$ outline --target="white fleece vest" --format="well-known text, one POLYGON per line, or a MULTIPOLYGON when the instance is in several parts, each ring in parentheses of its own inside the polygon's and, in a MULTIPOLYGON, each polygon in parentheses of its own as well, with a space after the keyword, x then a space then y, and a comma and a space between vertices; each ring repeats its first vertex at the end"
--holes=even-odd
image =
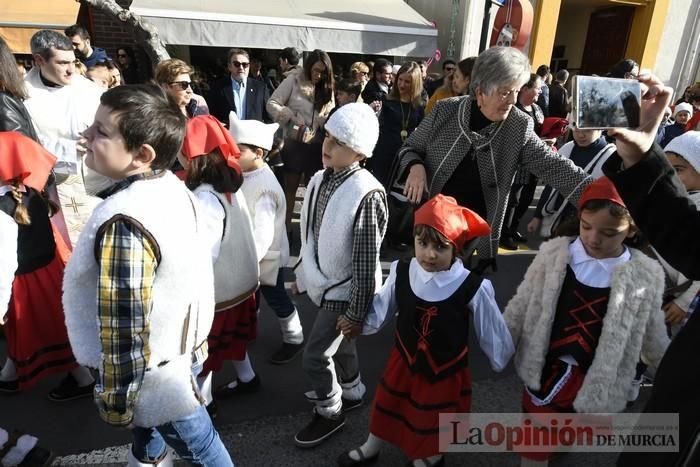
MULTIPOLYGON (((320 185, 323 179, 323 171, 317 172, 308 184, 301 215, 302 250, 300 267, 296 269, 301 284, 306 290, 310 298, 317 306, 321 306, 322 300, 349 301, 352 272, 352 255, 354 227, 356 216, 362 202, 369 193, 375 191, 384 192, 384 188, 368 171, 361 169, 351 175, 335 191, 328 202, 322 219, 317 217, 315 222, 320 222, 319 246, 315 244, 312 224, 320 185)), ((381 266, 378 261, 375 273, 375 292, 381 286, 382 278, 381 266)))
POLYGON ((192 351, 207 339, 214 313, 214 284, 210 252, 206 251, 204 240, 199 227, 196 200, 182 182, 168 171, 154 179, 137 181, 124 190, 113 195, 97 206, 82 232, 65 271, 63 302, 69 339, 77 361, 86 366, 100 369, 103 365, 102 347, 111 343, 100 341, 97 302, 98 266, 94 252, 96 235, 102 225, 116 215, 127 216, 140 223, 155 241, 160 256, 152 291, 152 307, 148 319, 150 333, 148 338, 149 362, 134 408, 134 424, 143 427, 153 427, 188 416, 200 405, 192 370, 192 351))
POLYGON ((264 285, 275 286, 279 268, 287 265, 289 258, 289 245, 286 230, 285 220, 286 212, 286 202, 284 193, 270 167, 266 165, 261 169, 256 171, 250 176, 244 175, 245 179, 241 189, 246 201, 251 218, 255 224, 255 206, 262 195, 267 194, 273 196, 276 207, 274 226, 274 236, 271 246, 260 262, 260 283, 264 285))
POLYGON ((225 212, 224 230, 218 257, 214 263, 214 275, 216 311, 221 311, 242 302, 253 294, 258 286, 259 270, 251 222, 244 197, 240 192, 231 195, 232 202, 227 201, 226 195, 216 192, 210 184, 202 184, 194 190, 195 194, 206 190, 217 197, 225 212))
MULTIPOLYGON (((573 402, 574 409, 581 413, 610 413, 623 411, 626 405, 639 359, 654 366, 658 365, 669 343, 661 305, 664 281, 662 268, 658 263, 637 250, 630 248, 631 260, 615 267, 611 279, 611 288, 601 334, 593 361, 573 402)), ((540 389, 541 377, 549 348, 551 331, 556 314, 556 308, 570 258, 569 245, 574 238, 558 237, 542 244, 538 253, 528 269, 515 295, 508 304, 503 315, 517 349, 514 359, 514 368, 526 386, 536 390, 540 389)))

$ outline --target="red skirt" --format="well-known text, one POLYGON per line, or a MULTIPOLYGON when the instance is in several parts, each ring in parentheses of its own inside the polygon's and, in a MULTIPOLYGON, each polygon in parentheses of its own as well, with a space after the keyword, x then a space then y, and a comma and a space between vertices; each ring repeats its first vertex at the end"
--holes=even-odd
POLYGON ((227 309, 216 312, 208 339, 208 357, 204 364, 201 375, 205 375, 212 371, 219 372, 225 360, 244 360, 248 343, 256 339, 257 335, 257 306, 254 294, 239 304, 227 309))
POLYGON ((426 458, 440 453, 439 444, 439 432, 444 431, 451 432, 452 428, 449 424, 441 426, 439 422, 439 413, 469 413, 471 405, 471 376, 468 366, 443 380, 432 383, 420 374, 413 374, 397 350, 393 348, 379 385, 376 390, 371 417, 370 432, 376 436, 398 447, 412 460, 426 458))
POLYGON ((62 306, 62 288, 64 264, 58 253, 49 264, 37 270, 16 276, 12 285, 12 295, 10 300, 5 328, 9 357, 14 361, 17 371, 20 390, 28 390, 41 379, 53 374, 68 372, 78 366, 71 349, 65 325, 65 318, 62 306))
MULTIPOLYGON (((570 365, 558 359, 549 368, 548 377, 542 382, 542 386, 535 397, 527 388, 524 389, 522 402, 523 412, 532 416, 533 422, 537 423, 537 417, 531 415, 540 413, 544 414, 571 413, 575 412, 573 405, 575 399, 583 383, 586 374, 578 365, 570 365)), ((553 456, 554 452, 526 452, 520 454, 524 457, 538 461, 544 461, 549 459, 553 456)), ((548 425, 543 422, 544 427, 548 425)))

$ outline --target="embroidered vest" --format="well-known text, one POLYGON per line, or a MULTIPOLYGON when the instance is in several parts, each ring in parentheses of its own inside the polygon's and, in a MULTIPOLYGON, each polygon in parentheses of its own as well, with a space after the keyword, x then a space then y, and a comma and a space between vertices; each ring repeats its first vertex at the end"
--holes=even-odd
POLYGON ((420 373, 432 382, 443 379, 468 365, 469 303, 481 285, 482 278, 475 274, 469 274, 454 294, 444 300, 436 302, 428 302, 417 297, 410 286, 409 263, 403 260, 398 263, 396 273, 396 298, 399 311, 395 345, 412 372, 420 373))
POLYGON ((590 287, 578 281, 571 267, 567 265, 567 271, 557 305, 556 315, 552 327, 549 350, 547 358, 551 360, 566 355, 571 355, 583 370, 588 369, 592 363, 602 330, 604 317, 606 313, 610 291, 610 287, 602 288, 590 287))
MULTIPOLYGON (((30 188, 22 196, 22 204, 27 208, 31 223, 27 225, 18 225, 17 261, 18 267, 15 273, 17 275, 31 272, 47 265, 54 259, 56 247, 50 222, 47 205, 38 192, 30 188)), ((17 204, 10 192, 0 197, 0 210, 13 217, 17 204)))

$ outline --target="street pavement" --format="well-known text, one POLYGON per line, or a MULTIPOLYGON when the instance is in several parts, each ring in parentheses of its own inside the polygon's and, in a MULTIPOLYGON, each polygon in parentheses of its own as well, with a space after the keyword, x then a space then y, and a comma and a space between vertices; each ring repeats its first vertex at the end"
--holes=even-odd
MULTIPOLYGON (((266 361, 280 342, 279 326, 273 313, 264 302, 261 307, 258 338, 249 348, 252 364, 263 382, 260 392, 218 402, 219 413, 215 423, 237 466, 266 467, 315 467, 334 466, 339 454, 364 442, 367 434, 371 398, 393 343, 393 328, 388 326, 375 336, 360 337, 358 343, 362 376, 368 390, 366 403, 363 407, 348 414, 345 427, 325 443, 315 449, 303 450, 293 446, 293 435, 311 419, 311 407, 302 394, 311 388, 298 358, 283 367, 270 364, 266 361)), ((55 465, 124 465, 130 437, 128 431, 111 427, 101 421, 90 399, 61 403, 49 402, 46 397, 50 389, 61 380, 58 376, 44 381, 27 393, 0 398, 0 426, 33 434, 39 438, 41 445, 51 449, 59 456, 55 465)), ((472 341, 470 359, 474 389, 473 412, 519 412, 522 387, 510 364, 501 374, 493 372, 476 342, 472 341)), ((499 271, 491 276, 499 305, 503 309, 514 293, 530 262, 538 242, 532 241, 529 250, 501 255, 498 261, 499 271)), ((513 454, 458 453, 446 455, 448 466, 518 466, 519 458, 513 454)), ((614 465, 615 454, 582 453, 566 455, 550 463, 554 466, 603 466, 614 465)), ((306 333, 310 331, 316 310, 306 296, 294 297, 306 333)), ((382 451, 378 465, 387 467, 404 465, 407 459, 398 449, 389 446, 382 451)), ((231 365, 214 377, 214 384, 221 384, 236 377, 231 365)), ((400 254, 394 251, 385 259, 384 268, 400 254)), ((4 361, 6 353, 4 339, 0 344, 0 361, 4 361)), ((292 272, 287 270, 287 281, 293 280, 292 272)))

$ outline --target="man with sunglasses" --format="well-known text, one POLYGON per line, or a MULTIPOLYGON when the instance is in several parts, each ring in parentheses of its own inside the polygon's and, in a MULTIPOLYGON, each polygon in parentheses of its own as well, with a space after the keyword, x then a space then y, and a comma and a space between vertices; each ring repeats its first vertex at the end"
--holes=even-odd
POLYGON ((227 68, 230 74, 214 84, 208 98, 211 114, 228 126, 229 112, 234 111, 240 120, 256 120, 268 123, 269 119, 265 106, 270 96, 268 88, 264 82, 249 77, 250 63, 250 57, 245 50, 234 48, 228 51, 227 68))

